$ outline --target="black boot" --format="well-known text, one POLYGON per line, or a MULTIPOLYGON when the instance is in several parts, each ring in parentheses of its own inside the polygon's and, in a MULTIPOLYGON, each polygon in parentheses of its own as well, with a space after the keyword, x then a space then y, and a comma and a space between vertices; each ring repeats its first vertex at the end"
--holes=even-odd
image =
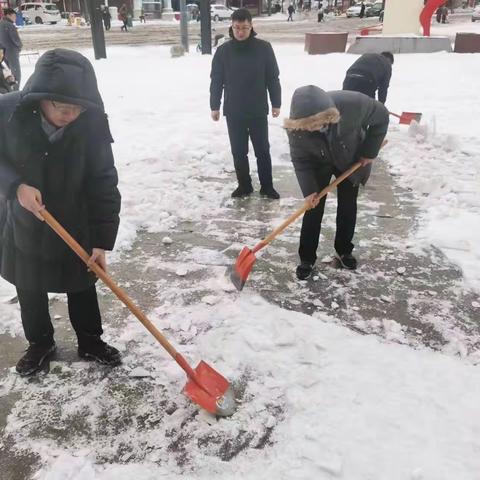
POLYGON ((52 357, 56 349, 55 342, 47 344, 30 344, 22 358, 18 362, 16 366, 16 371, 22 376, 26 376, 34 374, 42 369, 46 361, 52 357))
POLYGON ((357 267, 357 261, 353 255, 352 254, 348 254, 338 255, 337 253, 337 258, 339 262, 342 267, 351 270, 355 270, 357 267))
POLYGON ((120 352, 115 348, 106 343, 98 336, 91 335, 93 336, 84 337, 79 341, 78 354, 80 357, 88 360, 93 360, 106 365, 115 366, 121 364, 121 359, 120 352))
POLYGON ((313 271, 313 264, 309 262, 305 261, 302 261, 300 265, 298 265, 296 271, 296 275, 299 280, 307 280, 311 275, 313 271))
POLYGON ((234 198, 239 198, 250 195, 253 191, 253 189, 252 185, 248 185, 244 186, 245 185, 240 185, 232 192, 231 197, 234 198))
POLYGON ((265 187, 262 186, 260 190, 260 195, 264 196, 270 199, 276 199, 274 200, 280 199, 280 196, 273 186, 265 187))

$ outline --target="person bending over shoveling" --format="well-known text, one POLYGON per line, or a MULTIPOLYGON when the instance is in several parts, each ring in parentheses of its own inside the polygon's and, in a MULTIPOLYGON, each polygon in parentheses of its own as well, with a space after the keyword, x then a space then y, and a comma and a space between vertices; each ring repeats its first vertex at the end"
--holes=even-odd
POLYGON ((299 184, 305 199, 311 207, 304 215, 301 231, 299 253, 301 263, 297 266, 296 273, 298 279, 305 280, 310 277, 317 258, 317 250, 326 197, 319 199, 317 194, 329 184, 332 175, 337 177, 357 162, 362 162, 362 167, 354 172, 349 178, 338 185, 337 190, 338 199, 335 244, 336 255, 342 267, 353 270, 357 267, 357 261, 352 254, 354 246, 352 242, 355 230, 357 211, 357 197, 360 183, 365 185, 370 174, 372 160, 377 157, 387 132, 389 121, 389 113, 383 104, 361 93, 348 91, 337 91, 327 92, 315 86, 309 85, 297 89, 293 94, 289 118, 284 120, 284 126, 287 130, 290 147, 291 157, 299 184))
POLYGON ((43 54, 22 91, 0 95, 0 275, 16 287, 24 331, 30 346, 15 367, 20 375, 35 374, 55 351, 54 332, 49 312, 48 292, 67 293, 70 320, 77 336, 79 356, 112 366, 120 363, 120 352, 100 339, 103 332, 95 285, 97 277, 88 271, 84 263, 43 220, 43 204, 53 214, 91 255, 89 262, 106 269, 105 250, 113 249, 119 224, 120 196, 117 186, 118 179, 111 147, 113 141, 92 65, 84 56, 72 50, 54 49, 43 54))

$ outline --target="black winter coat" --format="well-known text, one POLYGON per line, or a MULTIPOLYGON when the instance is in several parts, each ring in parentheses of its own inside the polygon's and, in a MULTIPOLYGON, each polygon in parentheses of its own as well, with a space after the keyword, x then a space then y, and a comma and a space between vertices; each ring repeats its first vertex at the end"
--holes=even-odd
MULTIPOLYGON (((290 146, 291 157, 300 187, 305 197, 320 190, 317 184, 315 172, 322 170, 331 174, 332 166, 343 173, 362 157, 374 159, 378 154, 388 129, 389 115, 383 104, 361 93, 349 91, 339 91, 325 92, 317 87, 310 86, 298 88, 292 99, 291 109, 296 111, 295 119, 285 120, 290 146), (335 111, 330 121, 339 123, 331 123, 327 132, 309 131, 310 126, 325 112, 314 115, 309 110, 303 117, 298 115, 299 106, 310 109, 320 95, 322 102, 328 102, 327 107, 335 111)), ((371 165, 359 169, 349 177, 349 181, 355 185, 366 183, 371 172, 371 165)))
POLYGON ((224 103, 223 112, 225 116, 232 116, 254 118, 268 115, 267 89, 270 96, 270 100, 273 108, 281 108, 281 88, 279 78, 279 70, 271 43, 255 38, 255 34, 252 29, 251 35, 247 40, 239 41, 233 38, 219 47, 216 51, 212 62, 210 91, 210 107, 212 111, 220 110, 222 91, 224 91, 224 103))
POLYGON ((47 52, 39 59, 34 72, 21 92, 13 92, 0 97, 0 194, 1 198, 0 275, 21 289, 52 292, 69 292, 83 290, 94 284, 96 280, 83 263, 49 227, 20 205, 16 196, 17 185, 24 183, 40 189, 44 205, 89 253, 94 247, 111 250, 114 246, 119 223, 120 195, 117 188, 117 176, 111 148, 112 139, 92 66, 82 55, 69 50, 58 49, 47 52), (55 143, 50 143, 42 128, 38 103, 41 98, 82 105, 88 109, 66 128, 63 137, 55 143))
POLYGON ((364 54, 355 61, 347 71, 346 76, 353 75, 359 75, 364 77, 371 81, 375 85, 375 89, 378 90, 378 100, 382 103, 386 102, 388 90, 392 73, 392 66, 389 60, 382 54, 371 53, 364 54))

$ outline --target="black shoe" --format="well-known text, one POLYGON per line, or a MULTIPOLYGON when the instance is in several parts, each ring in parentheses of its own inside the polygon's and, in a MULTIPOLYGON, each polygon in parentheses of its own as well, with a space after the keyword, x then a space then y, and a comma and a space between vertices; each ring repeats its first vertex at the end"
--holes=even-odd
POLYGON ((234 198, 239 198, 250 195, 253 191, 253 189, 252 185, 246 186, 242 186, 240 185, 232 192, 231 197, 234 198))
POLYGON ((56 349, 55 342, 50 344, 30 344, 22 358, 18 362, 16 366, 16 371, 22 376, 26 376, 31 375, 39 371, 43 368, 45 362, 52 356, 56 349))
POLYGON ((93 360, 106 365, 115 366, 121 364, 121 359, 120 352, 115 348, 106 343, 98 337, 94 337, 93 339, 89 339, 89 343, 78 347, 78 355, 82 358, 89 360, 93 360))
POLYGON ((357 261, 353 255, 352 254, 348 254, 338 255, 337 253, 337 258, 339 262, 342 267, 351 270, 355 270, 357 267, 357 261))
POLYGON ((274 200, 280 199, 280 195, 278 193, 272 186, 269 187, 261 187, 260 191, 260 195, 264 196, 271 199, 276 199, 274 200))
POLYGON ((296 271, 296 275, 299 280, 307 280, 311 275, 313 271, 313 266, 310 262, 302 261, 300 265, 298 265, 296 271))

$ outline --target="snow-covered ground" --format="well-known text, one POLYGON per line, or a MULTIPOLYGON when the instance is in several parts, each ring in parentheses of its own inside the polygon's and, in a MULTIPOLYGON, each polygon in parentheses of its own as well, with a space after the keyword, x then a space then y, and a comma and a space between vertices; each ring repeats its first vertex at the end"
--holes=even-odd
MULTIPOLYGON (((177 409, 159 429, 138 430, 130 426, 119 432, 69 442, 50 437, 31 439, 30 435, 42 415, 49 419, 49 406, 40 403, 42 385, 15 383, 25 396, 15 404, 6 429, 23 446, 40 455, 45 465, 35 478, 43 480, 98 480, 200 478, 397 480, 476 480, 480 471, 480 368, 459 358, 425 349, 416 350, 371 336, 361 336, 333 323, 325 312, 314 318, 272 306, 247 289, 240 295, 233 295, 219 275, 210 285, 216 296, 215 301, 151 312, 159 328, 179 326, 191 335, 191 342, 181 350, 191 360, 204 358, 231 380, 248 371, 246 399, 232 418, 217 421, 202 413, 186 425, 181 422, 196 409, 186 401, 179 401, 177 409), (244 430, 253 435, 271 431, 266 447, 248 449, 226 462, 213 446, 202 443, 211 436, 226 437, 244 430), (183 468, 171 460, 165 430, 185 430, 189 463, 183 468), (129 445, 132 453, 122 461, 101 463, 119 443, 129 445), (142 462, 130 462, 143 450, 142 462)), ((225 122, 213 123, 209 116, 208 96, 210 57, 193 54, 171 60, 168 49, 155 47, 127 48, 109 48, 108 60, 95 63, 99 83, 110 117, 123 202, 119 239, 113 261, 132 244, 138 229, 164 233, 186 220, 207 220, 221 214, 234 182, 205 182, 208 178, 232 180, 232 165, 225 122)), ((476 55, 439 54, 396 55, 388 106, 393 111, 418 111, 424 114, 421 126, 409 128, 392 123, 383 157, 401 185, 412 189, 422 213, 418 230, 411 233, 416 250, 435 245, 463 269, 466 285, 480 292, 480 142, 475 124, 475 112, 480 110, 477 82, 480 77, 480 63, 476 55)), ((284 102, 282 116, 288 115, 290 98, 296 87, 313 83, 327 90, 340 89, 345 71, 355 57, 348 55, 307 56, 301 45, 275 45, 280 68, 284 102)), ((94 409, 87 421, 100 427, 102 408, 115 411, 117 398, 86 384, 73 386, 52 375, 49 381, 64 416, 81 411, 79 404, 94 409)), ((116 339, 120 346, 133 339, 145 345, 137 352, 174 397, 184 382, 183 374, 145 335, 141 326, 133 323, 116 339)), ((279 119, 270 119, 273 164, 289 166, 287 139, 279 119)), ((0 304, 0 332, 20 333, 20 318, 15 306, 0 304)), ((0 396, 16 382, 10 374, 0 396)), ((134 363, 134 353, 126 351, 126 367, 134 363)), ((6 299, 12 288, 1 285, 6 299)), ((24 65, 25 79, 33 65, 24 65)))

